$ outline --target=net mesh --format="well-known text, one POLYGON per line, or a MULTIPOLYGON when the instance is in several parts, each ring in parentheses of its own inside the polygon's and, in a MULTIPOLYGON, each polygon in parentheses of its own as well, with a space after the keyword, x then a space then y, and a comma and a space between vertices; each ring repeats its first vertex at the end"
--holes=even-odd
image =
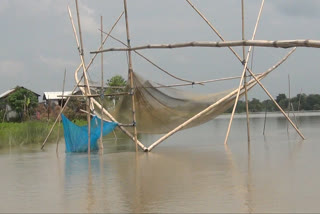
MULTIPOLYGON (((162 134, 168 132, 198 113, 211 105, 219 101, 219 105, 209 111, 189 124, 185 128, 193 127, 204 123, 216 117, 224 112, 234 104, 237 90, 233 89, 206 95, 189 92, 169 87, 164 87, 163 85, 144 79, 140 76, 134 73, 133 79, 134 85, 136 124, 138 133, 162 134)), ((123 123, 133 123, 132 116, 132 104, 131 95, 126 96, 122 96, 115 108, 113 114, 115 118, 123 123)), ((250 81, 247 85, 248 90, 256 84, 254 81, 250 81)), ((245 91, 243 86, 240 93, 241 97, 245 91)), ((262 78, 261 74, 258 78, 262 78)))
MULTIPOLYGON (((79 126, 73 123, 67 118, 62 114, 61 116, 63 125, 65 141, 66 149, 66 153, 73 152, 88 152, 88 125, 83 126, 79 126)), ((100 150, 97 142, 100 137, 101 133, 101 121, 96 115, 91 119, 90 126, 91 124, 90 145, 90 150, 93 151, 100 150)), ((103 121, 103 130, 102 132, 104 136, 113 131, 118 124, 114 122, 103 121)))

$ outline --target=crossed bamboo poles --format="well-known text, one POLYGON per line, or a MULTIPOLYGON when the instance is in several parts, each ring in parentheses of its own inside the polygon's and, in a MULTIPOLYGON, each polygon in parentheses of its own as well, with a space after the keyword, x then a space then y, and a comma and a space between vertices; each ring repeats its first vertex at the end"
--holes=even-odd
MULTIPOLYGON (((128 51, 129 61, 129 72, 131 89, 133 89, 132 78, 133 68, 132 70, 131 51, 152 48, 171 48, 194 47, 228 47, 244 66, 238 89, 232 93, 236 93, 236 98, 229 124, 225 140, 226 145, 228 138, 235 110, 240 93, 240 91, 244 88, 246 94, 248 85, 245 80, 246 76, 246 71, 248 71, 255 81, 254 85, 259 84, 265 92, 275 104, 301 137, 303 139, 305 138, 300 131, 277 103, 260 81, 261 75, 255 75, 247 66, 252 46, 275 47, 287 48, 292 47, 320 47, 320 41, 312 40, 296 40, 274 41, 268 41, 254 40, 256 31, 259 21, 264 3, 264 0, 262 2, 253 35, 251 40, 244 40, 244 33, 243 34, 242 40, 238 41, 225 41, 221 35, 205 17, 189 0, 186 0, 189 4, 206 22, 222 41, 223 42, 197 42, 174 44, 148 45, 137 47, 131 47, 130 42, 127 11, 126 0, 124 0, 125 13, 126 19, 126 25, 128 45, 124 48, 113 48, 101 50, 104 41, 98 51, 90 52, 95 54, 94 57, 99 53, 111 51, 128 51), (243 46, 243 60, 232 48, 232 46, 243 46), (245 51, 244 46, 250 46, 246 58, 245 57, 245 51), (244 80, 244 85, 241 84, 244 80)), ((138 145, 145 151, 151 151, 154 147, 185 126, 203 114, 216 106, 223 101, 223 98, 197 114, 162 137, 147 148, 137 139, 136 126, 135 129, 134 136, 123 127, 119 128, 125 133, 138 145)), ((112 121, 117 122, 108 111, 103 108, 94 98, 89 98, 92 102, 103 110, 103 111, 112 121)), ((268 74, 282 63, 294 52, 295 48, 284 57, 281 61, 263 74, 268 74)), ((84 62, 82 59, 82 63, 75 72, 75 77, 77 81, 77 87, 81 81, 82 77, 79 81, 77 74, 82 64, 84 72, 88 68, 84 66, 84 62)), ((132 99, 132 105, 134 110, 134 93, 132 99)), ((135 125, 135 112, 133 111, 133 121, 135 125)), ((247 122, 248 126, 248 141, 250 140, 249 135, 249 123, 247 122)), ((123 13, 122 13, 113 27, 117 24, 123 13)), ((242 22, 242 28, 244 32, 244 22, 242 22)), ((112 29, 107 35, 106 38, 111 34, 112 29)), ((247 109, 247 121, 249 117, 247 109)), ((242 2, 242 13, 243 11, 243 0, 242 2)), ((43 147, 47 139, 47 137, 42 146, 43 147)), ((86 78, 85 73, 82 75, 86 78)), ((90 67, 93 60, 89 64, 90 67)), ((85 85, 89 88, 89 84, 85 85)), ((247 101, 247 95, 246 97, 246 103, 247 101)), ((85 93, 89 92, 83 91, 85 93)), ((251 80, 250 84, 252 84, 251 80)), ((69 101, 69 97, 67 101, 69 101)))

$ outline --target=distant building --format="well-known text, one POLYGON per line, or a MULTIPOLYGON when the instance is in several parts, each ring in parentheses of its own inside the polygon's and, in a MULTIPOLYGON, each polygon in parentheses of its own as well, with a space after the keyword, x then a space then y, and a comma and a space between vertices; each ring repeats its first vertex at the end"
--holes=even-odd
POLYGON ((2 118, 7 120, 5 121, 11 121, 9 120, 14 119, 19 117, 22 115, 18 115, 18 114, 16 111, 12 110, 11 106, 10 106, 6 100, 8 97, 9 96, 17 90, 17 89, 22 88, 27 90, 31 92, 37 97, 37 98, 39 102, 39 97, 40 95, 28 89, 21 86, 18 86, 5 92, 0 95, 0 103, 1 101, 2 105, 0 105, 0 110, 4 111, 4 118, 2 118))
POLYGON ((61 106, 61 104, 64 104, 67 98, 68 97, 63 97, 62 99, 62 94, 66 96, 71 95, 72 95, 72 91, 65 91, 64 93, 60 92, 44 92, 42 100, 46 103, 46 105, 54 106, 57 105, 61 106))

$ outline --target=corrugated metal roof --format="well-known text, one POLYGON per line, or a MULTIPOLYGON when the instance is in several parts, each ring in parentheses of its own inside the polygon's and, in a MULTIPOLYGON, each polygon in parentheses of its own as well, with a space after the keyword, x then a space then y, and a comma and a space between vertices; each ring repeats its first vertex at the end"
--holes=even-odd
MULTIPOLYGON (((44 91, 43 100, 60 100, 63 98, 58 96, 62 96, 62 92, 45 92, 44 91)), ((64 95, 71 95, 72 93, 72 91, 66 91, 65 90, 64 95)))
POLYGON ((0 95, 0 99, 7 96, 8 95, 16 89, 14 88, 12 89, 11 89, 5 92, 0 95))

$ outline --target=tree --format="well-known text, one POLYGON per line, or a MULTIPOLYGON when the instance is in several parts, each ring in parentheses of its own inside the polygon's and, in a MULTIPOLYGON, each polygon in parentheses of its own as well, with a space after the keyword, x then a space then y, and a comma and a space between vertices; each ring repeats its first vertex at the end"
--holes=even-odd
POLYGON ((282 93, 280 94, 276 97, 276 101, 280 106, 281 108, 285 110, 286 109, 287 109, 289 101, 286 96, 286 95, 282 93))
POLYGON ((24 119, 22 118, 28 116, 32 113, 33 113, 34 108, 38 105, 38 99, 36 95, 32 92, 22 87, 16 87, 16 89, 13 93, 8 96, 7 101, 11 108, 15 111, 20 115, 21 115, 21 119, 24 119))
MULTIPOLYGON (((118 75, 114 76, 110 79, 107 80, 107 84, 109 87, 106 92, 108 94, 114 94, 124 92, 126 90, 127 82, 122 76, 118 75)), ((109 99, 113 100, 114 105, 119 99, 119 96, 110 96, 109 99)))

